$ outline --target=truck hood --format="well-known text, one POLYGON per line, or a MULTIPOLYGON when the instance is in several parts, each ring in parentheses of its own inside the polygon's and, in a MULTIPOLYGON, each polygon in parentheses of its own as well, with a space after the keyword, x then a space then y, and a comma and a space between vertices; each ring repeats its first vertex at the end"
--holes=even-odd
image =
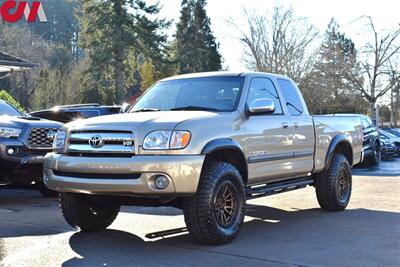
POLYGON ((0 116, 0 126, 5 127, 9 127, 20 128, 22 129, 26 127, 36 127, 55 128, 60 128, 62 125, 62 123, 47 120, 34 117, 26 116, 12 116, 2 115, 4 116, 0 116))
POLYGON ((155 112, 143 112, 119 114, 96 117, 76 121, 66 124, 66 127, 70 130, 115 130, 130 131, 146 133, 156 130, 172 130, 181 122, 197 118, 205 118, 216 117, 220 113, 205 111, 157 111, 155 112))

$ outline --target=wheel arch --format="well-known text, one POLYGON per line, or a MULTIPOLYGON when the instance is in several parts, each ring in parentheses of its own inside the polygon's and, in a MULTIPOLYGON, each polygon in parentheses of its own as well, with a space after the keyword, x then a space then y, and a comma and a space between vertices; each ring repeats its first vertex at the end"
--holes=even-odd
POLYGON ((242 148, 239 143, 232 139, 228 138, 222 138, 220 139, 216 139, 208 142, 202 150, 202 155, 206 155, 206 160, 222 161, 227 162, 235 166, 238 170, 242 176, 244 184, 247 184, 248 178, 248 168, 246 158, 242 148))
POLYGON ((326 156, 325 165, 325 169, 329 166, 330 166, 332 160, 335 153, 340 153, 344 155, 347 159, 351 167, 353 164, 353 150, 350 142, 347 137, 343 134, 339 134, 334 137, 331 142, 328 148, 328 150, 326 156))

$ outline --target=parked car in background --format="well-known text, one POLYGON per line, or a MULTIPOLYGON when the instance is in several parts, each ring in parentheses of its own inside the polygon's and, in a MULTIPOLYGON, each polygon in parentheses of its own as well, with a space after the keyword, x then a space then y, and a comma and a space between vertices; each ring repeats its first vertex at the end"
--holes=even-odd
POLYGON ((380 137, 381 149, 381 156, 383 160, 393 157, 397 155, 397 150, 395 145, 394 142, 391 141, 385 137, 380 137))
POLYGON ((370 117, 366 115, 358 114, 333 114, 333 116, 342 117, 342 116, 347 117, 356 117, 361 121, 363 129, 363 148, 364 156, 362 164, 369 165, 375 165, 380 163, 381 157, 381 143, 379 137, 378 129, 377 128, 370 117))
POLYGON ((381 145, 379 137, 378 129, 377 128, 370 117, 365 115, 358 115, 360 119, 363 126, 363 144, 364 158, 363 163, 371 165, 375 165, 380 163, 381 158, 381 149, 380 145, 381 145))
POLYGON ((381 130, 379 131, 380 139, 383 140, 388 140, 394 144, 395 146, 396 154, 400 154, 400 137, 395 134, 392 133, 386 130, 381 130))
POLYGON ((61 106, 57 106, 50 109, 36 111, 29 114, 32 116, 60 122, 67 123, 78 119, 82 119, 100 116, 120 113, 121 109, 121 106, 103 106, 99 104, 95 103, 89 104, 67 105, 61 106))
POLYGON ((46 196, 55 196, 57 193, 46 188, 43 183, 43 178, 42 165, 45 154, 52 151, 52 145, 53 139, 57 131, 62 125, 61 123, 24 115, 7 102, 0 100, 0 184, 19 185, 28 185, 35 183, 39 191, 46 196))
POLYGON ((398 129, 390 128, 392 129, 383 129, 383 131, 388 132, 400 138, 400 130, 398 129))

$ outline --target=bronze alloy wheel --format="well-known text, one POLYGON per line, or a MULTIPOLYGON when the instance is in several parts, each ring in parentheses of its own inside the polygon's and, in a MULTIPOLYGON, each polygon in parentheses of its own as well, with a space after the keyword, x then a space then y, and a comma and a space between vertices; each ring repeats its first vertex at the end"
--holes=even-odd
POLYGON ((346 203, 349 197, 350 193, 350 174, 347 169, 342 167, 340 170, 338 179, 337 180, 337 195, 339 199, 342 203, 346 203))
POLYGON ((238 206, 237 193, 235 188, 233 184, 229 181, 225 181, 220 184, 215 197, 214 202, 214 211, 216 219, 218 223, 221 227, 226 228, 230 227, 235 221, 235 219, 238 213, 238 206))

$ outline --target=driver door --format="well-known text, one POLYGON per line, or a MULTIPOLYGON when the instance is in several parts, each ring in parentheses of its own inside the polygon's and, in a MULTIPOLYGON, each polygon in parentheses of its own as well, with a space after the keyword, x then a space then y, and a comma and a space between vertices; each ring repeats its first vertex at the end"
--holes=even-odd
POLYGON ((274 101, 275 106, 275 110, 272 114, 250 115, 244 126, 247 134, 246 143, 248 152, 249 182, 252 184, 277 180, 290 176, 290 171, 292 167, 293 153, 292 149, 293 135, 292 123, 290 117, 284 114, 279 96, 273 82, 268 78, 260 77, 256 77, 251 80, 246 104, 249 106, 255 99, 268 98, 274 101))

